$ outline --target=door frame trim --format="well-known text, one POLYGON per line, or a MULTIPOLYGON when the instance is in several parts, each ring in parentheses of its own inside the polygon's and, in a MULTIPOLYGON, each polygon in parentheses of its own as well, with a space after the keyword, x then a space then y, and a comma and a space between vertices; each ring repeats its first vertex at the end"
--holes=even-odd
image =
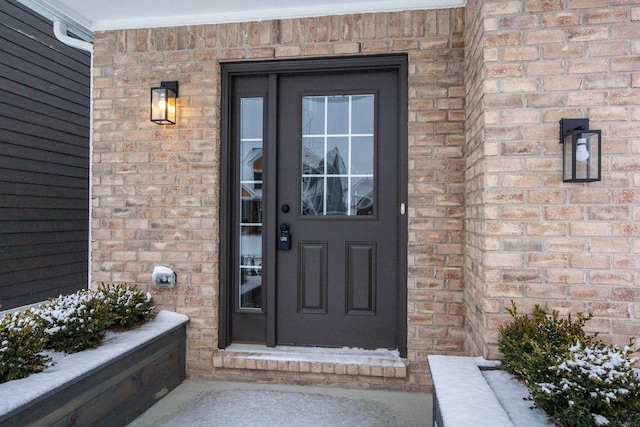
MULTIPOLYGON (((401 143, 398 153, 398 191, 401 203, 408 204, 408 118, 408 58, 406 54, 391 54, 389 55, 378 55, 294 59, 261 61, 221 62, 221 71, 220 174, 219 178, 220 192, 219 303, 219 318, 218 347, 223 349, 231 344, 231 307, 230 307, 233 272, 233 258, 227 249, 235 238, 232 234, 234 194, 230 186, 230 164, 232 141, 230 139, 232 122, 231 107, 231 85, 235 76, 269 74, 269 90, 277 90, 277 75, 297 73, 309 74, 331 71, 353 71, 378 69, 397 70, 399 80, 399 114, 398 139, 401 143)), ((398 274, 398 326, 398 346, 402 358, 407 356, 407 283, 408 215, 406 210, 399 217, 397 228, 400 249, 397 256, 398 274)), ((275 287, 265 284, 267 324, 275 324, 276 296, 275 287)), ((276 140, 275 113, 267 117, 267 159, 275 159, 276 144, 268 142, 276 140)), ((267 328, 266 346, 275 346, 276 334, 275 327, 267 328)), ((275 257, 269 257, 263 265, 265 278, 268 270, 275 270, 275 257)), ((275 186, 269 186, 270 190, 264 195, 266 204, 275 197, 275 186)), ((268 111, 276 111, 276 97, 268 97, 268 111)), ((267 178, 273 183, 276 171, 266 166, 267 178)), ((275 221, 275 215, 264 212, 263 222, 275 221)), ((266 235, 266 244, 274 248, 275 242, 268 241, 276 237, 266 235)))

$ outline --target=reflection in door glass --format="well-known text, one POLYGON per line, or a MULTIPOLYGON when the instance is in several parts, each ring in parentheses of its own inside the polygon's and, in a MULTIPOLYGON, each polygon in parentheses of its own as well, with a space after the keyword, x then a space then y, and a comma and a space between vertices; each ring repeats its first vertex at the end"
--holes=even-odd
POLYGON ((373 215, 374 211, 374 112, 375 98, 373 94, 358 95, 312 96, 302 97, 302 164, 301 209, 302 215, 316 216, 373 215))
POLYGON ((240 308, 249 308, 253 309, 262 307, 262 199, 263 177, 263 98, 242 98, 240 108, 240 162, 239 169, 240 173, 239 206, 240 213, 239 234, 239 274, 238 299, 240 303, 240 308))

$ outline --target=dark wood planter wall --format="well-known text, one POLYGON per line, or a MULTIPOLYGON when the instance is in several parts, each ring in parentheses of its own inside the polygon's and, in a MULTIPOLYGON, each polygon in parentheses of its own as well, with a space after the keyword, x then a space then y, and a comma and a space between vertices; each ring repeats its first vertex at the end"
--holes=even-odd
MULTIPOLYGON (((102 352, 102 358, 114 356, 94 366, 77 365, 74 361, 67 364, 73 378, 48 390, 5 413, 0 415, 0 426, 84 426, 97 425, 112 426, 125 425, 132 421, 181 383, 185 378, 186 326, 189 318, 179 314, 163 311, 152 321, 138 329, 122 333, 99 348, 87 352, 102 352), (153 334, 145 334, 144 327, 155 329, 153 334), (115 342, 117 349, 109 349, 115 342)), ((45 387, 37 381, 49 382, 46 369, 43 373, 33 375, 27 378, 0 384, 0 397, 4 398, 2 388, 25 386, 25 393, 32 393, 45 387)), ((63 370, 62 360, 57 369, 63 370)))

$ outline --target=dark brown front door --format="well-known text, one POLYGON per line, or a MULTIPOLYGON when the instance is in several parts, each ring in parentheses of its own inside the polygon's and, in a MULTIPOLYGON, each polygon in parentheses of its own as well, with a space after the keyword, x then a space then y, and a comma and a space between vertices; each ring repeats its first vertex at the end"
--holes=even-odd
POLYGON ((295 345, 348 346, 371 348, 397 348, 399 288, 397 267, 398 235, 401 202, 398 192, 398 75, 390 70, 369 72, 285 76, 280 79, 278 103, 279 121, 277 183, 278 225, 288 228, 292 240, 291 250, 278 249, 277 257, 277 343, 295 345))
POLYGON ((223 152, 224 174, 229 174, 228 192, 222 192, 228 207, 223 206, 222 219, 228 226, 227 238, 228 254, 221 255, 221 276, 230 286, 221 292, 226 305, 221 312, 221 347, 233 342, 253 342, 274 345, 380 348, 399 348, 403 354, 406 337, 406 143, 406 71, 404 58, 377 58, 318 61, 316 70, 308 60, 297 70, 295 61, 275 66, 265 63, 249 72, 241 65, 229 67, 224 78, 231 88, 228 97, 229 146, 223 152))

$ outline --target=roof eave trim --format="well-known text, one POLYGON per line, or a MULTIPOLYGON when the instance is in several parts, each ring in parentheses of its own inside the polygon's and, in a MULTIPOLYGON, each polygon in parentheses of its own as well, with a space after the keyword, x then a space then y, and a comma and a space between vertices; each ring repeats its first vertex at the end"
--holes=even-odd
POLYGON ((88 42, 92 42, 94 37, 93 32, 91 29, 91 24, 82 19, 70 11, 63 11, 58 7, 54 7, 45 0, 17 0, 18 2, 31 9, 53 22, 59 21, 65 25, 68 32, 73 34, 83 41, 88 42))
POLYGON ((375 2, 375 8, 371 8, 367 3, 361 5, 352 3, 345 3, 341 5, 334 5, 328 11, 327 7, 321 5, 317 6, 271 9, 248 11, 215 13, 195 15, 150 17, 124 20, 96 20, 91 27, 93 31, 105 31, 127 29, 174 27, 192 25, 217 24, 299 18, 322 16, 365 13, 394 12, 405 10, 438 9, 446 9, 464 7, 467 0, 439 0, 430 5, 421 0, 389 0, 381 2, 375 2))

